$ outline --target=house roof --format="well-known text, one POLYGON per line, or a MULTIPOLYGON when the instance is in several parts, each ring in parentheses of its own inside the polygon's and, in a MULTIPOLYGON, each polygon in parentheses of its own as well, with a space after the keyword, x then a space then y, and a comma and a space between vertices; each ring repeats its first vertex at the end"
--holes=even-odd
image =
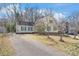
POLYGON ((42 21, 47 23, 48 22, 51 24, 56 24, 57 26, 57 22, 55 18, 51 16, 47 16, 42 18, 41 18, 36 21, 37 24, 39 22, 42 21))
POLYGON ((18 24, 20 25, 24 25, 33 26, 34 24, 34 22, 30 22, 24 21, 19 21, 18 24))

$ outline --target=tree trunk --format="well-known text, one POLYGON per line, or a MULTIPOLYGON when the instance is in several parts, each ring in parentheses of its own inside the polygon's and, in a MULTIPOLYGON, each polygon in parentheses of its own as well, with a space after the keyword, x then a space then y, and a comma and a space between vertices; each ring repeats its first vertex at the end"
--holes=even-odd
POLYGON ((50 38, 49 35, 49 31, 47 34, 48 38, 50 38))
POLYGON ((74 35, 74 39, 76 39, 76 36, 78 35, 74 35))
POLYGON ((63 37, 64 34, 61 32, 60 35, 60 41, 63 42, 64 42, 63 37))
POLYGON ((77 33, 76 31, 74 34, 74 39, 76 39, 77 33))
POLYGON ((50 38, 49 35, 48 33, 48 38, 50 38))

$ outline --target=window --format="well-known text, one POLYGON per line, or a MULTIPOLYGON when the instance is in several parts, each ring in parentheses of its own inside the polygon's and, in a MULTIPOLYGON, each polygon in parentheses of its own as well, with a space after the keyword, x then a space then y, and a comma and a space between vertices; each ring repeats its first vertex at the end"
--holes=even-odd
POLYGON ((25 27, 21 27, 22 32, 23 31, 26 31, 27 28, 25 27))
POLYGON ((21 31, 27 31, 25 30, 29 31, 33 31, 33 28, 31 27, 26 27, 22 26, 21 29, 21 31))
POLYGON ((33 31, 33 29, 34 28, 30 27, 30 30, 33 31))
POLYGON ((25 27, 25 32, 27 29, 27 27, 25 27))
POLYGON ((22 32, 24 29, 22 26, 21 28, 22 32))
POLYGON ((48 26, 47 29, 47 31, 51 31, 51 27, 48 26))
POLYGON ((33 31, 33 28, 32 27, 28 27, 28 31, 33 31))
POLYGON ((57 29, 57 27, 55 26, 53 26, 53 30, 56 31, 57 29))

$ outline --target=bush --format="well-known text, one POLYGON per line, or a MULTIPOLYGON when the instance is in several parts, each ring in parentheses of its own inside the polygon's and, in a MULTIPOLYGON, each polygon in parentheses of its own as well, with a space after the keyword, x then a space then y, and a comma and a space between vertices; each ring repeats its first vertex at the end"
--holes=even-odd
POLYGON ((16 31, 15 24, 6 24, 7 33, 8 32, 15 32, 16 31))

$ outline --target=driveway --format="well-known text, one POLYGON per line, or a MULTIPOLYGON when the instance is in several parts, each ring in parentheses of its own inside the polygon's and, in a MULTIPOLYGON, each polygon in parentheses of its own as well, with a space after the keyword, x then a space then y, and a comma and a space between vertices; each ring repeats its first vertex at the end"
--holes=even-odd
POLYGON ((56 48, 49 47, 42 43, 35 40, 29 39, 31 38, 26 37, 26 39, 24 39, 20 36, 22 35, 16 34, 14 34, 10 36, 10 39, 14 48, 16 53, 15 56, 65 56, 65 54, 55 49, 56 48))

